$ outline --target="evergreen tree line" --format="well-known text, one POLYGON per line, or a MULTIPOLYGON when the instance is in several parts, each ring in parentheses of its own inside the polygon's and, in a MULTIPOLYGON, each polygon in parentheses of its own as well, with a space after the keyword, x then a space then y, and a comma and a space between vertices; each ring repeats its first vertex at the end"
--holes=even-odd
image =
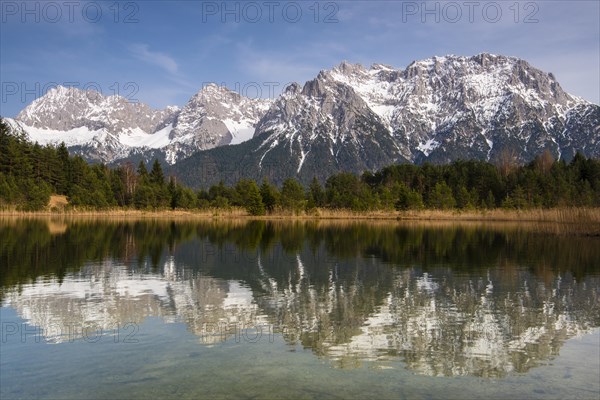
POLYGON ((263 215, 281 211, 297 213, 313 212, 318 208, 349 209, 354 211, 432 209, 491 209, 499 207, 514 209, 563 207, 568 206, 600 206, 600 161, 577 154, 570 163, 554 160, 548 151, 528 164, 520 166, 513 162, 504 162, 498 165, 480 161, 458 161, 445 165, 426 164, 419 166, 410 164, 392 165, 375 172, 366 172, 360 177, 350 173, 341 173, 331 176, 323 185, 315 178, 306 187, 294 178, 286 179, 280 188, 265 179, 259 184, 251 179, 242 179, 233 186, 227 186, 222 183, 197 192, 176 182, 175 178, 166 178, 159 162, 155 160, 149 170, 143 161, 136 168, 129 162, 114 169, 101 164, 89 164, 79 156, 70 156, 64 143, 56 147, 31 144, 22 133, 10 133, 10 128, 0 119, 0 206, 17 205, 20 210, 37 210, 45 208, 52 193, 67 196, 70 206, 99 209, 120 207, 142 209, 195 209, 243 207, 252 215, 263 215))

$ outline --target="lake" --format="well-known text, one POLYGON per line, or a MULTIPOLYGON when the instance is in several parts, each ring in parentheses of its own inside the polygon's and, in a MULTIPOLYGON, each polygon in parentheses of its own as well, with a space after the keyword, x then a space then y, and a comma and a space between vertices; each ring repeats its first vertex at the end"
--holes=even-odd
POLYGON ((598 398, 600 394, 600 238, 557 235, 526 226, 495 224, 322 221, 268 221, 41 219, 0 219, 0 291, 2 332, 0 366, 0 398, 104 399, 121 398, 497 398, 598 398))

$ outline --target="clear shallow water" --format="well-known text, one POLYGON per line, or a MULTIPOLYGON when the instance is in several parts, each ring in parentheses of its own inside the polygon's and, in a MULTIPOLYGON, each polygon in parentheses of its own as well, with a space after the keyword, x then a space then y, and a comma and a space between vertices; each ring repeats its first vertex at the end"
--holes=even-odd
POLYGON ((491 227, 332 223, 204 222, 192 223, 163 221, 127 222, 8 220, 0 223, 1 321, 0 394, 2 398, 199 398, 285 398, 598 398, 600 394, 600 239, 552 236, 508 227, 491 227))

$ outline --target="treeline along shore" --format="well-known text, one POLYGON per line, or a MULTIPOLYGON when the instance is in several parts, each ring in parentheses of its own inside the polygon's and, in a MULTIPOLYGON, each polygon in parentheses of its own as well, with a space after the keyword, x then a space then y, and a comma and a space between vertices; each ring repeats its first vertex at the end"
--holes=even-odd
POLYGON ((136 166, 127 162, 113 168, 100 164, 90 164, 80 157, 70 155, 65 145, 45 146, 29 142, 23 134, 11 131, 6 123, 0 119, 0 209, 3 214, 42 213, 79 215, 200 216, 284 218, 317 218, 436 219, 543 221, 594 224, 600 222, 600 161, 577 154, 571 161, 554 160, 549 152, 545 152, 528 164, 520 165, 508 153, 497 163, 478 161, 456 161, 447 165, 413 164, 391 165, 375 172, 366 172, 359 176, 349 173, 341 173, 331 176, 323 183, 315 179, 305 185, 291 176, 278 186, 265 179, 261 182, 243 178, 233 185, 218 184, 195 190, 180 184, 175 178, 166 176, 160 163, 156 160, 149 166, 142 162, 136 166))

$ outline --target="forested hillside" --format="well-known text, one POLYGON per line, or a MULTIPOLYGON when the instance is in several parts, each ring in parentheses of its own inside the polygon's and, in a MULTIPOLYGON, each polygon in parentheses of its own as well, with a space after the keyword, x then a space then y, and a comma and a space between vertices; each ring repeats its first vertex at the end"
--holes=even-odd
POLYGON ((496 165, 481 161, 458 161, 445 165, 425 164, 421 166, 410 164, 392 165, 375 172, 366 172, 359 176, 349 173, 342 173, 331 176, 324 182, 315 179, 307 186, 290 177, 279 187, 265 180, 258 183, 249 179, 240 179, 233 187, 221 183, 195 191, 177 183, 176 177, 166 177, 159 162, 155 160, 150 167, 141 162, 136 166, 128 162, 113 169, 101 164, 90 165, 78 156, 70 156, 65 146, 42 146, 28 142, 22 133, 10 131, 10 127, 0 119, 0 208, 28 211, 45 209, 51 194, 66 195, 69 201, 69 207, 80 209, 132 208, 141 209, 197 209, 243 207, 252 215, 262 215, 284 210, 296 213, 311 212, 319 208, 348 209, 356 211, 424 209, 490 209, 500 207, 512 209, 541 208, 576 206, 600 206, 600 162, 577 154, 570 163, 554 160, 548 151, 529 164, 520 166, 508 155, 496 165))
POLYGON ((57 147, 49 146, 42 146, 28 142, 22 132, 11 132, 9 126, 0 119, 0 204, 6 208, 12 206, 25 211, 39 210, 47 206, 50 194, 66 195, 71 207, 102 209, 120 207, 152 208, 183 207, 194 207, 196 203, 196 195, 190 190, 178 185, 173 181, 167 184, 160 164, 156 161, 153 165, 149 172, 142 161, 137 169, 130 163, 126 163, 116 168, 109 168, 102 164, 89 164, 78 156, 70 156, 64 143, 57 147))

